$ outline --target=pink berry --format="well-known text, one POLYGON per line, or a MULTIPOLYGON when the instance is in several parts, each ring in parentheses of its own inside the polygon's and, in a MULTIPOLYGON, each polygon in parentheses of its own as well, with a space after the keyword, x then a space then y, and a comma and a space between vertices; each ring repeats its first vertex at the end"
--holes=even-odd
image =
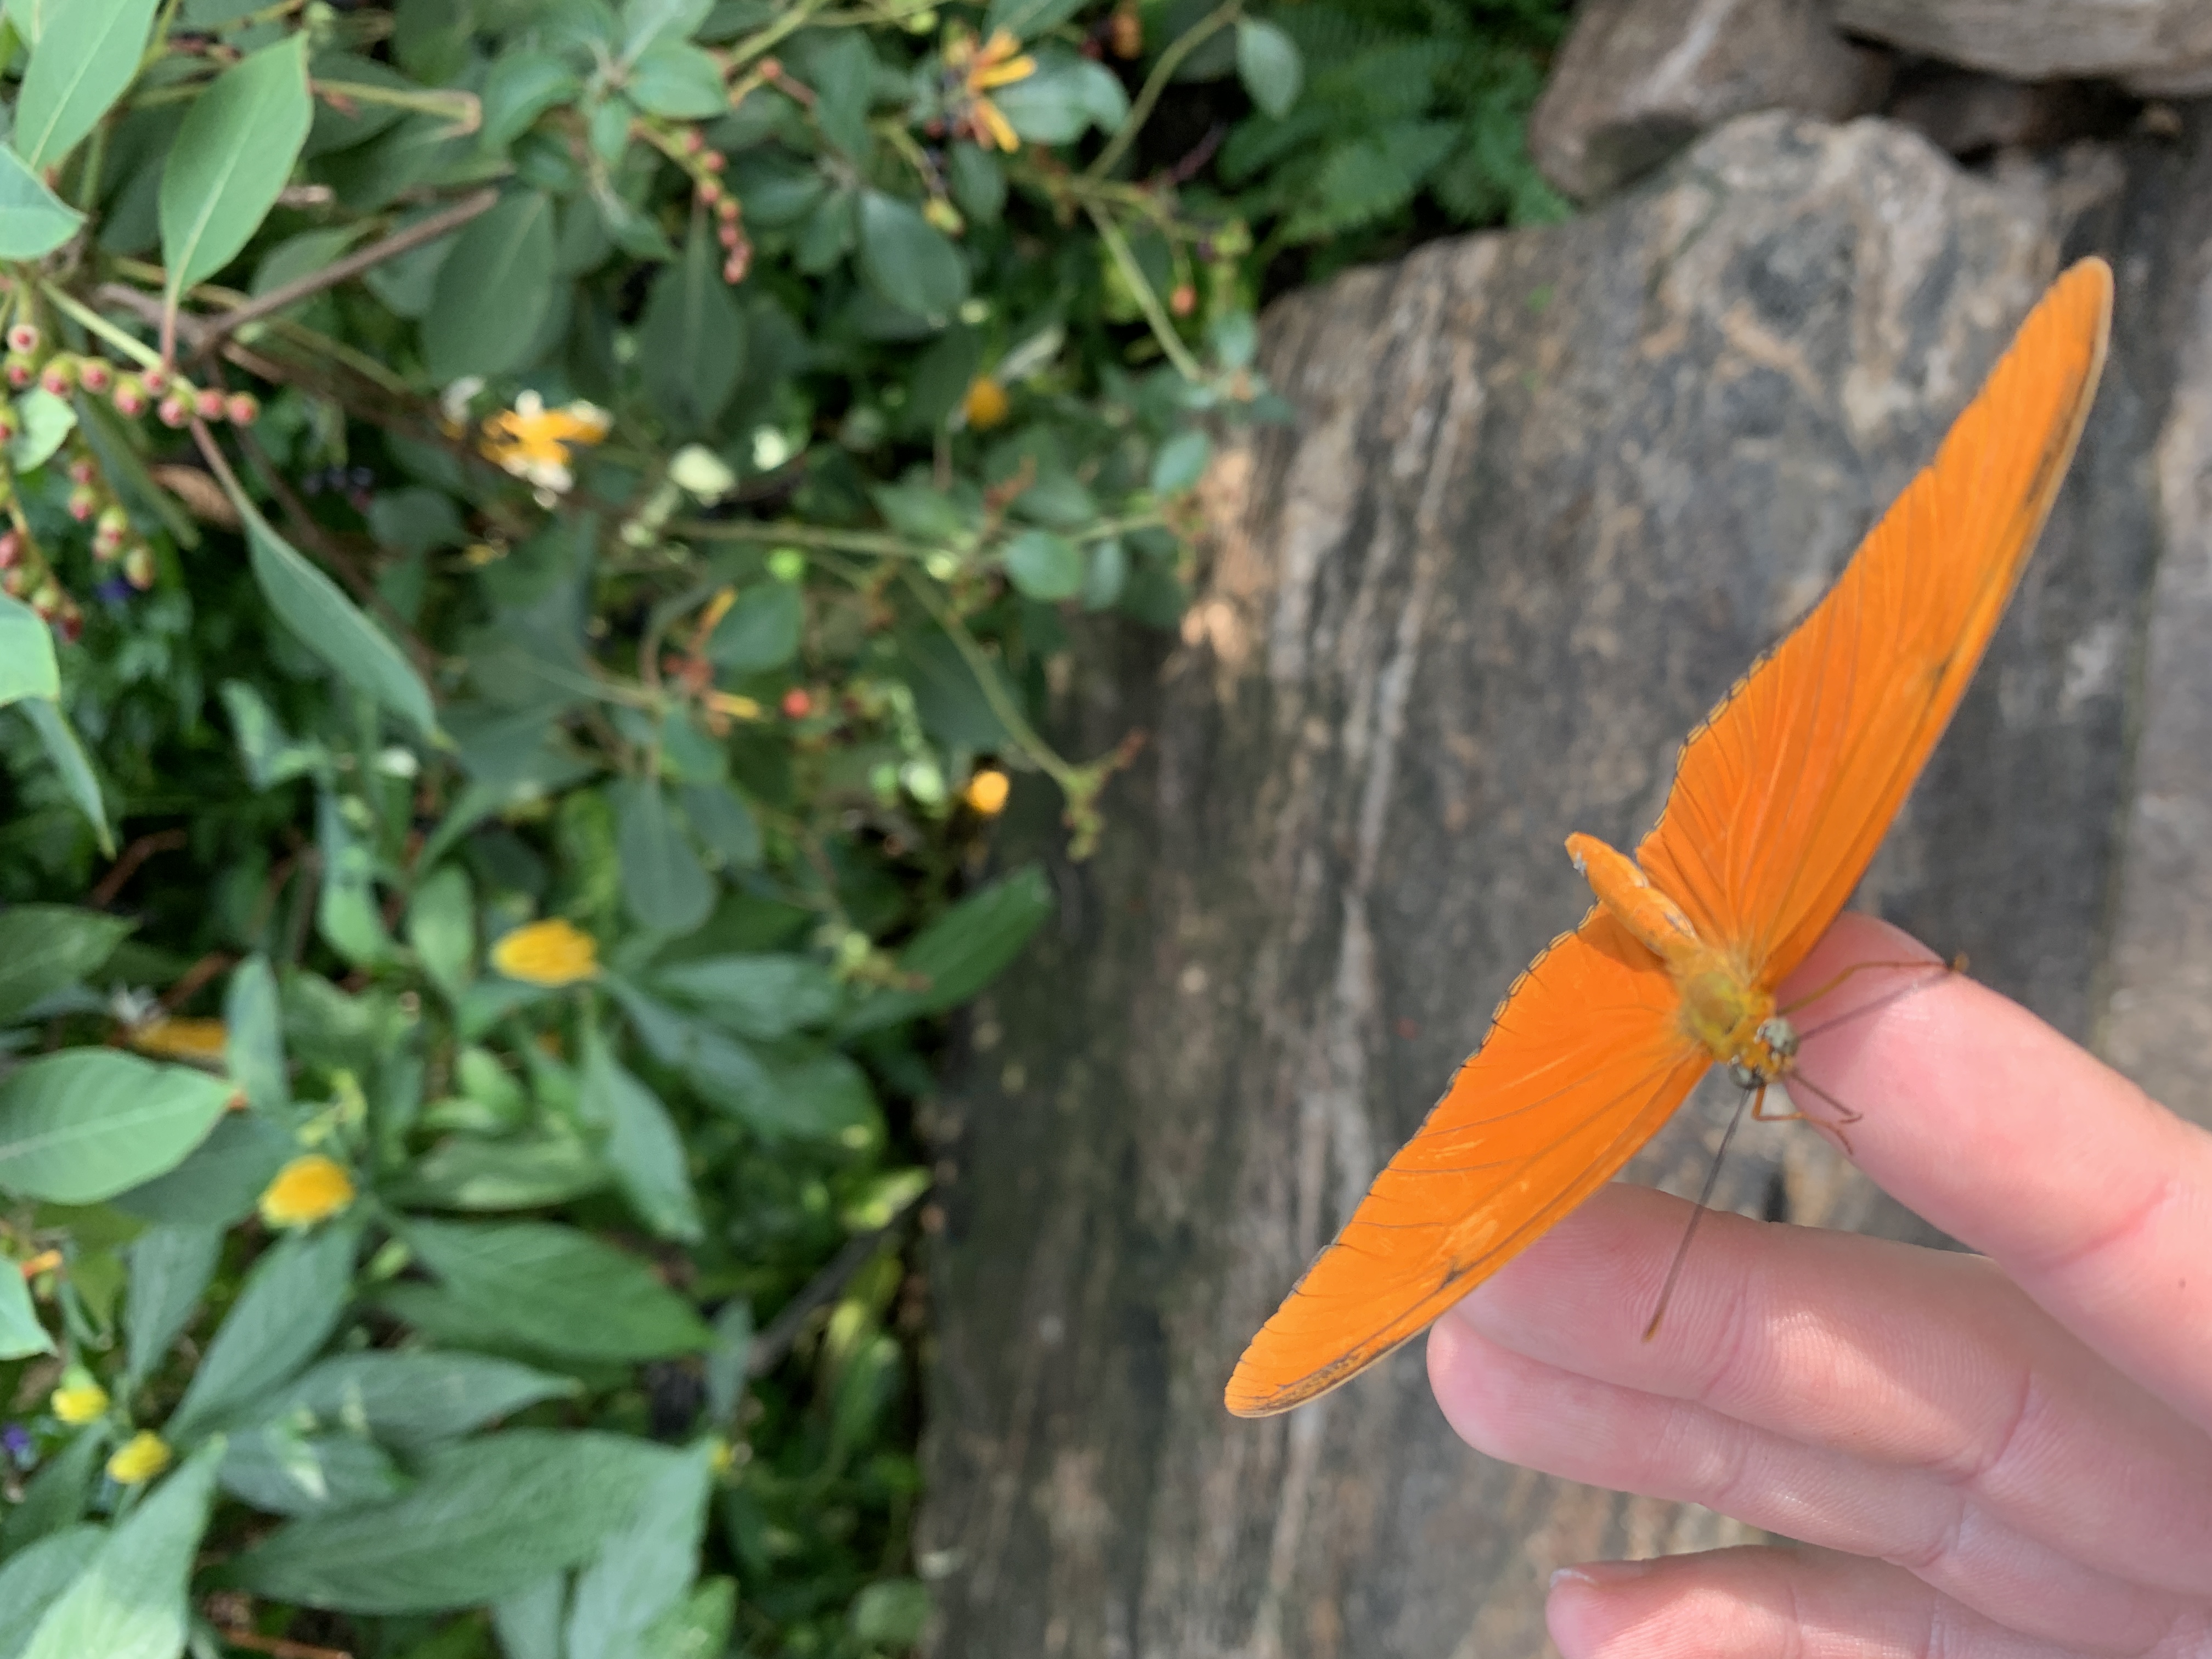
POLYGON ((118 412, 128 417, 135 418, 143 415, 149 405, 149 393, 143 383, 137 376, 126 374, 118 379, 112 393, 112 401, 118 412))
POLYGON ((20 323, 11 326, 7 331, 6 343, 9 351, 27 355, 35 352, 39 347, 41 337, 40 331, 34 325, 26 323, 20 323))
POLYGON ((114 379, 112 368, 105 360, 96 357, 88 357, 82 360, 79 371, 79 384, 88 392, 97 395, 105 393, 111 388, 114 379))
POLYGON ((259 409, 258 399, 251 393, 241 392, 230 394, 226 400, 224 413, 228 421, 234 425, 243 428, 251 426, 258 418, 259 409))
POLYGON ((67 509, 71 518, 79 522, 88 521, 98 509, 100 503, 97 493, 88 486, 78 486, 71 491, 67 501, 67 509))
POLYGON ((180 392, 173 392, 161 399, 157 410, 157 416, 163 424, 173 429, 181 428, 189 424, 193 416, 193 401, 180 392))
POLYGON ((227 412, 227 399, 221 389, 209 388, 198 391, 194 396, 194 409, 199 418, 207 421, 221 421, 227 412))

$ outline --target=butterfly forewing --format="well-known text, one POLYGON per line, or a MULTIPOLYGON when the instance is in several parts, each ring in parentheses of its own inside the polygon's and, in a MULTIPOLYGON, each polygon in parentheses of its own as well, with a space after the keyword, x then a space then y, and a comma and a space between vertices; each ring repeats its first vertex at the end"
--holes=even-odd
POLYGON ((1760 661, 1683 747, 1674 787, 1658 823, 1635 854, 1646 873, 1681 905, 1706 939, 1732 946, 1753 975, 1771 985, 1797 965, 1848 900, 1969 682, 2054 500, 2092 401, 2108 334, 2112 287, 2109 268, 2093 258, 2075 265, 2042 300, 1936 456, 1866 538, 1840 580, 1777 649, 1760 661))
POLYGON ((1249 1346, 1227 1389, 1230 1409, 1255 1417, 1285 1410, 1346 1380, 1406 1340, 1552 1225, 1617 1170, 1666 1121, 1711 1062, 1709 1055, 1680 1030, 1672 980, 1607 912, 1595 911, 1538 958, 1501 1004, 1482 1048, 1463 1065, 1422 1127, 1382 1171, 1340 1234, 1249 1346))

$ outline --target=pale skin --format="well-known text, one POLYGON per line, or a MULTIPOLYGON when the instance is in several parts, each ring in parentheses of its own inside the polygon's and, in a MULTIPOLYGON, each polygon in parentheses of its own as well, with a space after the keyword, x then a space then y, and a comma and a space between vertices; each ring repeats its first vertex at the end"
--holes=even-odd
POLYGON ((1804 1544, 1569 1568, 1554 1577, 1547 1613, 1563 1659, 2072 1659, 2074 1656, 2212 1656, 2212 1135, 2179 1119, 2030 1014, 1876 921, 1847 915, 1780 992, 1785 1007, 1857 963, 1929 958, 1930 968, 1863 970, 1792 1018, 1803 1036, 1799 1070, 1862 1115, 1847 1128, 1851 1158, 1887 1192, 1981 1254, 1974 1256, 1719 1214, 1706 1218, 1656 1337, 1640 1337, 1689 1206, 1662 1194, 1613 1183, 1438 1322, 1428 1342, 1429 1375, 1444 1415, 1478 1450, 1575 1480, 1705 1505, 1804 1544))

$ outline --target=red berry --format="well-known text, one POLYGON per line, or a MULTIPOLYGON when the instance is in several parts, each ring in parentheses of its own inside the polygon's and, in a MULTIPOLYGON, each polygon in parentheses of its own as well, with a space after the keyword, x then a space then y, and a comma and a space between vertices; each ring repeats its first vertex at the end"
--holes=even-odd
POLYGON ((100 501, 97 493, 88 486, 79 486, 71 490, 67 503, 67 509, 70 517, 80 523, 89 520, 99 508, 100 501))
POLYGON ((20 354, 30 354, 38 350, 41 337, 40 331, 34 325, 26 323, 20 323, 10 326, 6 336, 6 343, 10 351, 20 354))
POLYGON ((193 414, 192 400, 180 392, 173 392, 163 398, 157 410, 158 417, 163 424, 173 429, 181 428, 190 423, 193 414))
POLYGON ((718 173, 724 170, 726 164, 725 156, 718 151, 709 151, 701 158, 701 166, 708 172, 718 173))
POLYGON ((118 379, 112 392, 112 401, 118 412, 128 417, 135 418, 143 415, 149 406, 149 396, 147 387, 138 377, 126 374, 118 379))
POLYGON ((718 181, 711 178, 705 178, 698 181, 696 187, 696 192, 700 201, 710 204, 717 201, 721 197, 721 186, 718 181))
POLYGON ((249 427, 257 420, 259 411, 258 399, 251 393, 240 392, 230 394, 225 403, 225 415, 231 424, 240 427, 249 427))
POLYGON ((113 383, 114 375, 112 366, 99 357, 88 357, 82 360, 79 371, 79 383, 88 392, 97 395, 107 392, 113 383))
POLYGON ((198 391, 194 397, 194 410, 200 418, 206 421, 220 421, 224 417, 227 409, 227 401, 224 394, 220 389, 210 388, 198 391))
POLYGON ((75 358, 68 354, 58 354, 48 361, 40 372, 40 383, 46 391, 58 397, 65 396, 74 386, 76 376, 76 365, 75 358))
POLYGON ((13 570, 20 562, 22 543, 19 532, 10 530, 0 535, 0 570, 13 570))
POLYGON ((83 623, 82 611, 72 605, 60 614, 56 625, 64 641, 68 643, 76 643, 82 635, 83 623))
POLYGON ((793 687, 786 692, 781 702, 781 708, 785 715, 793 720, 803 719, 812 710, 812 701, 809 692, 802 687, 793 687))
POLYGON ((11 356, 5 362, 5 375, 10 387, 20 390, 28 386, 35 377, 35 370, 27 358, 11 356))
POLYGON ((141 377, 146 389, 150 393, 158 396, 167 390, 171 380, 170 374, 165 368, 156 365, 145 368, 141 377))
POLYGON ((73 484, 83 485, 92 483, 97 475, 97 465, 88 455, 79 455, 70 462, 66 474, 73 484))

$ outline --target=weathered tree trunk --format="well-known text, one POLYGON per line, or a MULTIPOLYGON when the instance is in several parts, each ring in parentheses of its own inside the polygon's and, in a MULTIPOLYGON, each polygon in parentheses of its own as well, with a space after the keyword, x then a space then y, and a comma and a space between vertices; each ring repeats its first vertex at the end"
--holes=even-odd
MULTIPOLYGON (((1418 1345, 1312 1408, 1260 1425, 1228 1418, 1219 1392, 1240 1347, 1431 1103, 1516 971, 1589 902, 1559 846, 1574 829, 1629 847, 1657 812, 1680 737, 1831 579, 1875 514, 1923 462, 2033 299, 2069 257, 2098 247, 2118 256, 2120 335, 2075 472, 1981 676, 1860 896, 2069 1031, 2087 1036, 2114 984, 2113 918, 2159 905, 2124 888, 2130 736, 2167 498, 2191 502, 2200 562, 2212 514, 2212 286, 2203 247, 2212 186, 2203 123, 2173 147, 2078 150, 2051 166, 1974 177, 1897 128, 1762 117, 1723 128, 1638 195, 1567 226, 1444 243, 1278 306, 1267 319, 1264 368, 1297 418, 1239 441, 1210 475, 1216 542, 1181 641, 1099 637, 1061 698, 1066 747, 1095 753, 1138 726, 1152 742, 1109 793, 1113 824, 1093 862, 1066 866, 1041 811, 1025 845, 1054 859, 1058 921, 976 1016, 941 1119, 948 1226, 938 1254, 924 1565, 939 1576, 935 1651, 947 1659, 1297 1655, 1516 1659, 1545 1651, 1540 1598, 1551 1568, 1591 1556, 1699 1548, 1746 1535, 1711 1513, 1577 1487, 1480 1458, 1453 1437, 1429 1401, 1418 1345)), ((1928 1236, 1807 1133, 1782 1125, 1740 1135, 1720 1201, 1800 1223, 1928 1236)), ((1732 1098, 1709 1085, 1632 1169, 1632 1178, 1693 1186, 1732 1098)), ((2153 653, 2211 657, 2212 586, 2193 568, 2192 601, 2149 629, 2153 653)), ((2212 927, 2212 859, 2172 848, 2200 930, 2212 927)), ((2141 924, 2131 985, 2162 984, 2156 926, 2141 924)), ((2203 747, 2175 775, 2209 817, 2203 747)))

